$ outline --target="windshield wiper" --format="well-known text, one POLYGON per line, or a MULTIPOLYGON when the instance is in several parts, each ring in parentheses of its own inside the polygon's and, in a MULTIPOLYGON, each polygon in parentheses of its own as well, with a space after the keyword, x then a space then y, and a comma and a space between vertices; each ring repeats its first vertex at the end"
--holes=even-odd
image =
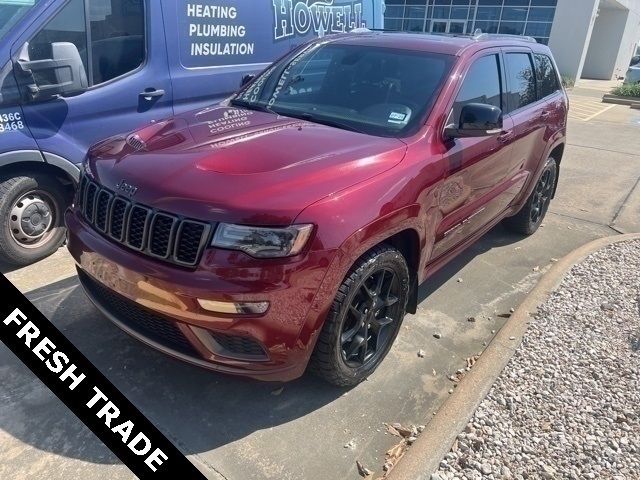
POLYGON ((301 112, 278 109, 278 110, 273 112, 282 115, 300 119, 341 129, 364 134, 368 133, 352 125, 328 117, 320 116, 307 112, 301 112))
POLYGON ((233 106, 258 111, 270 113, 275 113, 266 105, 258 104, 236 99, 234 99, 229 103, 233 106))

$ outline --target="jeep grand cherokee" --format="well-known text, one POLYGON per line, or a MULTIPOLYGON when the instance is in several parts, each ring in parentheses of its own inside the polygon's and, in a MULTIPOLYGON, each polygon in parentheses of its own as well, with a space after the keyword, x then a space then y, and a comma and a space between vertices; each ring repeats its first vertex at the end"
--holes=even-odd
POLYGON ((396 33, 359 32, 316 40, 298 48, 260 74, 224 103, 154 123, 129 134, 110 138, 94 146, 88 154, 74 206, 66 212, 70 251, 77 263, 80 279, 89 297, 108 318, 134 337, 177 358, 218 371, 271 380, 292 380, 308 368, 336 385, 354 385, 370 375, 389 352, 406 313, 417 311, 417 286, 500 221, 513 231, 528 235, 538 230, 555 191, 565 142, 568 103, 549 49, 530 39, 502 36, 453 37, 396 33))

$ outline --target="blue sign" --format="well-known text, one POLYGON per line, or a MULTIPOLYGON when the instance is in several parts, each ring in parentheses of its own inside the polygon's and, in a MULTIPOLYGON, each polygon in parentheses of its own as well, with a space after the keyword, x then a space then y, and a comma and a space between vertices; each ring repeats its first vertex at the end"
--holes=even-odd
POLYGON ((181 32, 181 63, 187 68, 240 65, 267 63, 285 53, 291 48, 313 37, 345 32, 374 23, 372 8, 378 2, 382 11, 382 0, 202 0, 185 3, 179 21, 181 32), (371 4, 371 8, 365 9, 364 2, 371 4))

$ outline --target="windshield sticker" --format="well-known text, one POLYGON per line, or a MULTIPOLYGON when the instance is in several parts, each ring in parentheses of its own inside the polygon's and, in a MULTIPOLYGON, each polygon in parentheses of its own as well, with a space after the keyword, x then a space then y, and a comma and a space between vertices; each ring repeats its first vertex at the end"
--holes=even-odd
POLYGON ((396 124, 401 125, 406 125, 408 122, 410 117, 410 113, 395 112, 391 112, 388 119, 388 123, 396 124))
POLYGON ((7 113, 0 113, 0 134, 7 132, 21 130, 25 128, 21 113, 19 112, 11 112, 7 113))

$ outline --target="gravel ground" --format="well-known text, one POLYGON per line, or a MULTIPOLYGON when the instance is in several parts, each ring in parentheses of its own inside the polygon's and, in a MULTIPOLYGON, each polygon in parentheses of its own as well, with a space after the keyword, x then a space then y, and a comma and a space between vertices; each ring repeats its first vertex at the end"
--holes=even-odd
POLYGON ((432 475, 432 480, 497 478, 512 479, 640 479, 640 241, 615 244, 593 254, 570 270, 557 290, 539 310, 524 338, 523 343, 440 465, 440 470, 432 475))

